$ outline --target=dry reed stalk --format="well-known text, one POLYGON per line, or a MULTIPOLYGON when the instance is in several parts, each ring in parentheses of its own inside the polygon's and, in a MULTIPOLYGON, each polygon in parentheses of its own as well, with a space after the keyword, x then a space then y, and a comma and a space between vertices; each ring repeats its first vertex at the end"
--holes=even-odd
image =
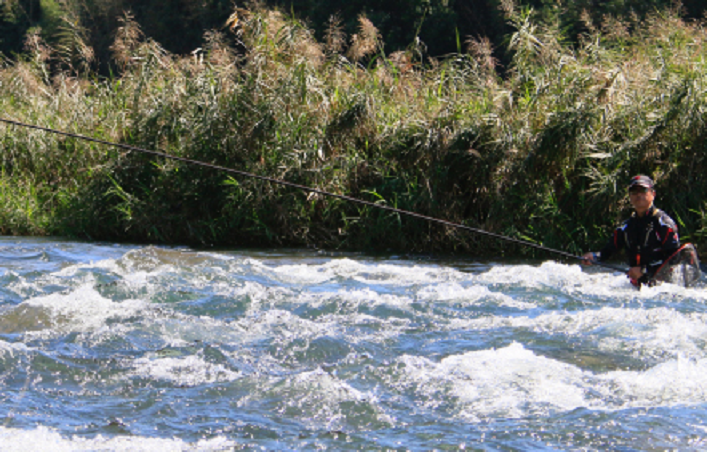
POLYGON ((341 18, 337 15, 334 15, 329 18, 325 34, 324 44, 325 52, 330 55, 341 53, 346 43, 346 35, 344 31, 344 28, 341 22, 341 18))
POLYGON ((226 42, 224 35, 220 32, 211 30, 204 33, 205 49, 208 56, 208 60, 211 65, 222 70, 232 67, 235 61, 235 52, 226 42))
POLYGON ((133 15, 130 11, 126 11, 123 16, 119 21, 122 25, 117 30, 114 41, 110 48, 113 59, 118 65, 123 72, 129 68, 137 64, 135 57, 135 53, 144 37, 144 35, 139 25, 135 20, 133 15))
POLYGON ((358 19, 359 25, 359 32, 352 36, 351 43, 348 54, 349 58, 355 62, 359 62, 360 60, 377 52, 382 45, 379 31, 365 15, 360 15, 358 19))
POLYGON ((36 63, 41 63, 43 64, 49 61, 52 56, 53 51, 50 47, 46 45, 41 36, 41 27, 36 27, 26 36, 24 49, 32 56, 32 60, 36 63))
POLYGON ((493 45, 487 37, 476 39, 478 38, 469 37, 466 42, 468 51, 475 59, 481 68, 490 73, 496 70, 499 63, 499 59, 495 58, 493 45))
POLYGON ((11 87, 11 92, 22 95, 27 97, 28 102, 34 97, 41 98, 42 96, 51 97, 51 92, 43 80, 43 77, 38 72, 32 63, 24 62, 18 62, 12 67, 3 71, 6 82, 11 87))

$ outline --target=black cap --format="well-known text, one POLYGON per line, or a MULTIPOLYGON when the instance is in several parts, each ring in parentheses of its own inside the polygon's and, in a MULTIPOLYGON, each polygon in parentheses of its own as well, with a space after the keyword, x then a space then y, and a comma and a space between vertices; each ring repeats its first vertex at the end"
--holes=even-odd
POLYGON ((629 185, 629 189, 635 186, 639 186, 647 188, 652 189, 654 188, 654 184, 653 180, 649 177, 644 175, 637 175, 632 178, 629 185))

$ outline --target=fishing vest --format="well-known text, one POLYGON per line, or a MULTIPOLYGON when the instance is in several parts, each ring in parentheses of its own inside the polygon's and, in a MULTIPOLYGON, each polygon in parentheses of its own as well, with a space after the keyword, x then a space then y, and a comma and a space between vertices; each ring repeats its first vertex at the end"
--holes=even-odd
POLYGON ((675 223, 666 213, 652 206, 642 218, 635 213, 620 227, 616 231, 614 235, 614 245, 615 249, 625 248, 630 265, 644 267, 651 273, 657 269, 679 246, 679 240, 675 223))

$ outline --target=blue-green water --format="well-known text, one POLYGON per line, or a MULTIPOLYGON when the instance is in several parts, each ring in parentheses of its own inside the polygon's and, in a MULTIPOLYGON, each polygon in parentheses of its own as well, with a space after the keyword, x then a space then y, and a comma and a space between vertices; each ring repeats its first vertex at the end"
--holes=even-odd
POLYGON ((303 251, 215 251, 68 242, 59 240, 0 238, 0 450, 300 450, 304 449, 399 450, 703 450, 707 448, 707 291, 667 285, 636 291, 621 274, 556 262, 513 263, 401 258, 303 251))

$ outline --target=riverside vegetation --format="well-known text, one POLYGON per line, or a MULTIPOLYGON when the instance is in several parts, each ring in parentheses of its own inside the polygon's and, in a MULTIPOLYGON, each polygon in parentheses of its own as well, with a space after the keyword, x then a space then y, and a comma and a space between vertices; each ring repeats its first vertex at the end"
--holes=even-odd
MULTIPOLYGON (((707 38, 702 21, 684 21, 677 10, 659 11, 640 21, 585 18, 587 31, 570 44, 554 22, 537 19, 531 10, 504 2, 506 18, 515 31, 506 39, 511 62, 500 71, 489 40, 469 38, 465 50, 439 59, 424 58, 421 43, 387 55, 374 24, 362 16, 357 34, 346 37, 334 18, 324 39, 318 42, 309 28, 286 14, 256 6, 236 10, 224 29, 206 33, 205 46, 186 56, 172 55, 144 34, 127 12, 111 46, 113 62, 120 72, 101 78, 90 70, 93 52, 68 20, 62 47, 50 48, 36 33, 28 35, 25 52, 14 61, 4 60, 0 69, 0 110, 5 118, 155 150, 368 200, 573 252, 599 247, 609 230, 629 212, 624 185, 630 176, 643 172, 657 180, 658 204, 679 222, 682 238, 704 247, 707 236, 704 195, 707 188, 707 77, 704 70, 707 38)), ((310 246, 356 250, 426 251, 517 255, 534 251, 399 215, 183 163, 19 127, 0 125, 0 231, 4 234, 55 235, 100 240, 229 246, 310 246)))

